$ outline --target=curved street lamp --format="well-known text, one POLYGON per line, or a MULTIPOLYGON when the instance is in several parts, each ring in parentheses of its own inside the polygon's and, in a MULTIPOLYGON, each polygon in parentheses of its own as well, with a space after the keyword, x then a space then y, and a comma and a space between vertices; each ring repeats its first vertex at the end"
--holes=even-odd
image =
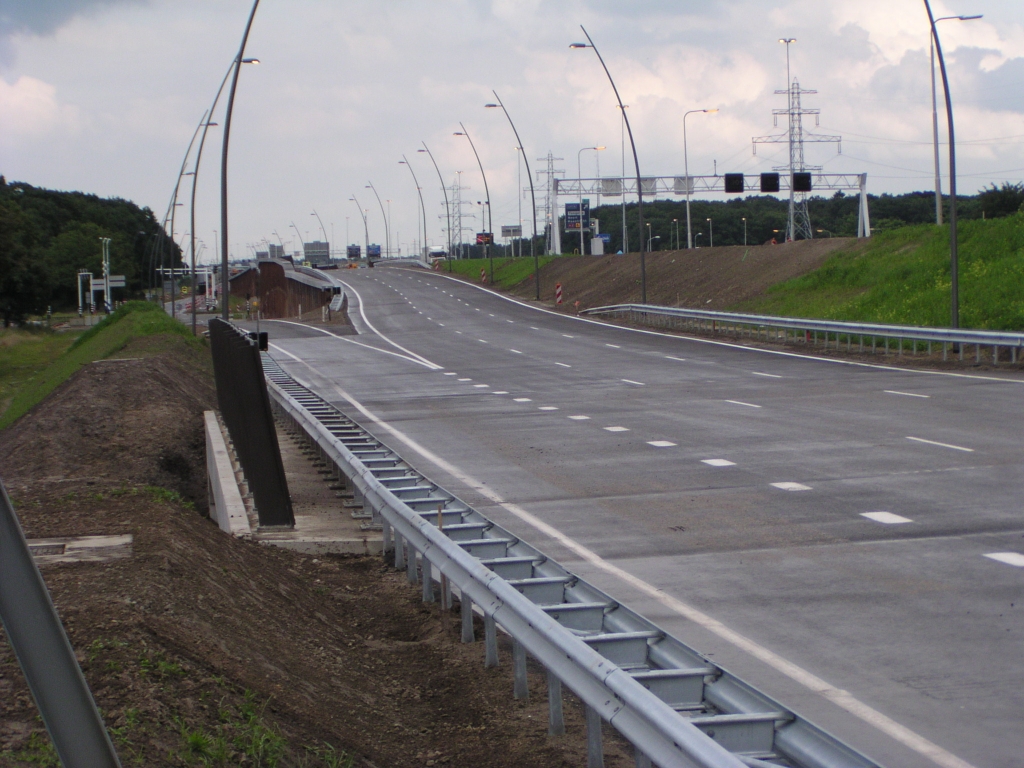
POLYGON ((384 258, 387 259, 390 255, 390 239, 388 222, 383 203, 371 181, 367 183, 366 188, 371 189, 377 199, 380 206, 385 227, 386 236, 385 253, 384 258))
MULTIPOLYGON (((193 234, 192 251, 195 252, 195 243, 194 234, 196 230, 195 223, 195 207, 197 178, 206 137, 209 128, 219 125, 208 120, 203 123, 203 129, 195 160, 191 198, 190 216, 191 220, 191 230, 193 234)), ((217 91, 212 104, 208 112, 208 117, 212 117, 223 91, 228 78, 235 67, 236 63, 232 62, 225 74, 217 91)), ((195 260, 193 259, 191 268, 193 288, 192 317, 191 316, 193 334, 196 335, 196 314, 195 291, 196 276, 195 271, 195 260)), ((259 64, 259 59, 253 58, 242 58, 241 64, 259 64)), ((213 286, 207 284, 206 289, 208 295, 213 286)))
POLYGON ((398 163, 406 165, 412 175, 419 198, 423 221, 423 240, 421 245, 421 249, 426 249, 427 245, 427 222, 421 187, 419 185, 415 173, 404 154, 403 159, 398 163))
POLYGON ((349 199, 356 204, 362 218, 364 225, 365 247, 366 251, 367 267, 371 266, 369 251, 369 238, 368 233, 367 210, 363 208, 353 194, 349 199))
POLYGON ((453 259, 452 249, 451 215, 447 193, 443 178, 437 165, 436 161, 425 142, 421 142, 423 145, 423 149, 418 149, 417 153, 426 153, 430 158, 438 175, 441 186, 444 196, 446 208, 448 255, 449 273, 452 273, 452 257, 453 259))
POLYGON ((326 232, 321 219, 318 214, 315 210, 309 215, 315 216, 318 220, 322 233, 324 242, 328 244, 327 263, 330 264, 330 249, 329 242, 327 237, 326 232))
POLYGON ((959 328, 958 258, 957 225, 957 200, 955 154, 954 121, 947 72, 934 17, 928 0, 924 1, 930 24, 931 33, 939 63, 945 98, 949 142, 950 190, 950 263, 951 291, 951 328, 955 329, 959 328))
POLYGON ((491 103, 485 104, 485 108, 501 108, 509 122, 515 135, 519 150, 522 154, 525 163, 530 184, 533 228, 531 242, 531 251, 535 264, 535 299, 540 300, 539 260, 536 251, 537 222, 534 184, 527 157, 518 133, 508 112, 496 91, 492 90, 496 100, 496 104, 491 103))
POLYGON ((641 301, 646 304, 647 298, 645 256, 644 243, 642 234, 643 230, 643 207, 642 182, 635 143, 626 111, 610 73, 602 57, 585 28, 581 25, 582 30, 587 39, 588 43, 574 43, 569 46, 573 49, 592 48, 597 56, 607 76, 615 94, 629 137, 633 154, 636 173, 638 202, 638 226, 640 234, 641 301))
POLYGON ((719 109, 698 109, 685 112, 682 120, 683 126, 684 160, 684 172, 686 176, 686 209, 688 249, 693 249, 693 243, 691 233, 690 200, 692 192, 692 181, 688 171, 688 161, 686 131, 686 118, 689 114, 698 113, 717 113, 719 109))
MULTIPOLYGON (((578 152, 578 163, 579 213, 580 235, 580 255, 585 255, 583 211, 581 160, 581 153, 584 151, 601 151, 607 148, 603 146, 583 147, 578 152)), ((588 216, 587 229, 589 229, 589 218, 588 216)))
POLYGON ((244 51, 258 5, 260 0, 254 1, 244 32, 240 47, 235 59, 233 74, 226 110, 222 144, 221 169, 221 259, 222 320, 230 320, 229 305, 229 297, 230 285, 229 281, 228 224, 228 197, 227 176, 229 139, 234 100, 241 64, 244 58, 244 51))
MULTIPOLYGON (((460 122, 459 124, 463 131, 453 133, 457 136, 465 136, 469 142, 476 158, 483 180, 485 188, 485 194, 486 216, 487 220, 485 224, 489 233, 493 236, 493 221, 491 215, 491 205, 486 177, 485 173, 474 143, 464 125, 460 122)), ((490 250, 488 240, 487 233, 485 233, 484 244, 485 258, 489 258, 489 284, 493 287, 494 282, 493 255, 490 250)))

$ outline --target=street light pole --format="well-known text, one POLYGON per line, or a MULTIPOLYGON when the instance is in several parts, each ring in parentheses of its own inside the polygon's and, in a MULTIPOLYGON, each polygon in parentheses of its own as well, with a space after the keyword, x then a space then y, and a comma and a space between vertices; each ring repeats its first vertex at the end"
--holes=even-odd
POLYGON ((950 191, 950 266, 951 288, 951 328, 955 329, 959 328, 958 254, 957 227, 957 203, 954 122, 947 72, 934 17, 928 0, 923 0, 929 19, 932 38, 938 59, 943 84, 946 108, 949 141, 950 191))
POLYGON ((368 268, 370 265, 369 247, 368 226, 366 212, 359 203, 353 194, 350 200, 356 204, 362 218, 364 224, 365 250, 368 268))
POLYGON ((688 171, 688 160, 686 130, 686 118, 689 114, 698 113, 716 113, 719 109, 698 109, 685 112, 683 116, 684 169, 686 177, 686 222, 688 242, 688 249, 693 249, 693 241, 691 231, 690 201, 692 190, 692 180, 688 171))
MULTIPOLYGON (((468 139, 477 161, 482 176, 485 189, 486 203, 485 201, 487 218, 486 227, 493 238, 493 221, 491 215, 491 205, 486 177, 481 161, 470 136, 464 125, 460 122, 461 132, 455 132, 454 135, 460 135, 464 136, 468 139)), ((485 258, 489 258, 489 284, 493 287, 494 281, 493 256, 489 248, 488 238, 485 232, 485 240, 484 244, 485 254, 485 258)))
POLYGON ((221 261, 222 320, 230 320, 229 303, 230 284, 229 280, 228 190, 227 182, 228 152, 231 122, 234 101, 241 64, 243 60, 245 48, 259 1, 254 0, 238 53, 235 58, 232 80, 226 109, 222 144, 221 171, 221 261))
POLYGON ((422 248, 426 249, 427 231, 427 222, 421 187, 419 185, 413 169, 403 153, 403 158, 399 163, 406 165, 413 177, 420 202, 423 221, 423 237, 422 248))
POLYGON ((746 216, 742 218, 744 229, 744 246, 748 245, 747 244, 747 221, 746 216))
MULTIPOLYGON (((536 252, 537 222, 534 184, 526 153, 516 128, 508 112, 496 91, 492 90, 498 104, 486 104, 485 108, 500 107, 508 120, 516 138, 517 144, 525 164, 530 184, 532 217, 533 225, 533 235, 531 239, 531 251, 535 264, 535 297, 539 302, 540 296, 539 259, 536 252)), ((521 192, 517 190, 517 196, 521 192)))
MULTIPOLYGON (((643 237, 643 207, 642 184, 635 142, 624 106, 616 86, 602 57, 585 28, 581 25, 582 30, 587 39, 588 43, 572 43, 569 48, 593 48, 607 76, 615 94, 630 140, 636 172, 638 203, 638 227, 640 238, 641 302, 646 304, 647 298, 645 252, 643 237)), ((552 223, 557 226, 557 222, 552 223)))
POLYGON ((706 220, 709 225, 709 247, 713 247, 713 225, 712 218, 708 217, 706 220))
POLYGON ((390 238, 388 222, 384 207, 380 197, 372 183, 373 182, 368 182, 367 188, 372 190, 379 203, 384 221, 386 234, 385 254, 384 258, 388 258, 388 254, 390 253, 390 238))
MULTIPOLYGON (((581 153, 584 151, 600 151, 605 149, 605 146, 583 147, 578 152, 578 170, 579 206, 580 249, 580 255, 585 255, 584 231, 583 210, 581 160, 581 153)), ((589 230, 589 217, 588 215, 587 228, 589 230)))
POLYGON ((418 149, 417 152, 428 154, 437 172, 444 196, 446 208, 448 253, 449 272, 452 273, 452 258, 453 260, 452 247, 451 215, 446 187, 442 176, 433 156, 424 141, 423 144, 423 149, 418 149))
MULTIPOLYGON (((930 34, 930 65, 932 108, 933 145, 935 185, 936 225, 942 225, 942 202, 938 124, 935 67, 935 41, 934 36, 930 34)), ((984 16, 980 15, 961 15, 941 17, 934 20, 934 24, 947 20, 957 20, 964 21, 980 19, 984 16)))

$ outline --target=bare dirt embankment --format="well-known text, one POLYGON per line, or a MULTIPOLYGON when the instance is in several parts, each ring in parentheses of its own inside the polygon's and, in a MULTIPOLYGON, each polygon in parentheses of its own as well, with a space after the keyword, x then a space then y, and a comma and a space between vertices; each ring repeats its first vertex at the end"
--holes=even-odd
MULTIPOLYGON (((358 766, 496 766, 577 766, 585 763, 582 715, 575 703, 567 701, 567 738, 547 738, 544 677, 532 673, 530 702, 514 701, 507 647, 500 668, 484 670, 482 643, 460 644, 458 614, 421 603, 418 590, 377 557, 314 557, 230 538, 196 510, 206 504, 202 411, 215 405, 207 355, 178 338, 152 337, 131 343, 119 356, 139 359, 88 364, 27 415, 0 434, 0 471, 29 537, 133 534, 133 555, 120 561, 47 565, 43 574, 125 766, 328 766, 349 764, 335 759, 345 750, 358 766)), ((0 634, 0 766, 57 765, 12 651, 0 634)), ((632 765, 621 746, 607 742, 607 766, 632 765)))
MULTIPOLYGON (((837 250, 857 247, 857 241, 849 238, 827 238, 772 245, 730 246, 672 251, 657 251, 646 254, 647 300, 652 304, 692 308, 727 309, 759 297, 772 286, 817 269, 837 250)), ((620 303, 639 302, 641 298, 641 278, 639 253, 617 255, 594 256, 567 256, 556 258, 541 269, 542 303, 553 304, 556 284, 561 283, 565 310, 573 310, 577 300, 581 309, 620 303)), ((535 294, 533 276, 511 289, 512 293, 525 299, 533 299, 535 294)))

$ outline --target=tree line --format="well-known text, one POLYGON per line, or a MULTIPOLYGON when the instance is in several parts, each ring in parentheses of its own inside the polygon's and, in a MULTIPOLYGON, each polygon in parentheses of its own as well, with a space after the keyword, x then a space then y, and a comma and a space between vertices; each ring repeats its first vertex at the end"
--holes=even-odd
POLYGON ((166 234, 151 210, 119 198, 106 199, 90 194, 50 190, 19 182, 9 183, 0 175, 0 313, 4 326, 23 322, 28 315, 44 313, 49 306, 56 310, 77 308, 77 273, 84 268, 98 277, 102 272, 101 237, 110 237, 111 274, 125 274, 127 281, 126 298, 138 297, 158 280, 155 270, 161 263, 181 265, 181 250, 166 234))
MULTIPOLYGON (((744 245, 744 217, 746 229, 746 243, 751 245, 784 240, 788 217, 788 199, 764 195, 753 195, 717 201, 691 199, 691 228, 696 246, 709 246, 713 234, 714 245, 744 245)), ((935 197, 933 192, 913 192, 899 195, 868 195, 872 231, 876 232, 935 221, 935 197)), ((808 199, 808 211, 815 237, 855 237, 857 232, 859 197, 839 191, 830 197, 812 196, 808 199)), ((1000 218, 1015 213, 1024 206, 1024 183, 1005 183, 1000 187, 993 185, 974 195, 957 195, 958 217, 964 219, 1000 218)), ((645 239, 649 222, 653 251, 675 248, 677 227, 680 246, 686 248, 686 219, 685 200, 656 200, 644 203, 645 239)), ((610 235, 611 241, 604 251, 614 253, 622 249, 622 208, 620 204, 602 204, 592 209, 591 217, 599 220, 599 230, 610 235)), ((625 205, 628 251, 638 251, 640 240, 635 202, 625 205)), ((579 248, 578 231, 566 231, 562 238, 563 253, 577 252, 579 248)), ((949 195, 943 197, 944 221, 948 221, 949 195)))

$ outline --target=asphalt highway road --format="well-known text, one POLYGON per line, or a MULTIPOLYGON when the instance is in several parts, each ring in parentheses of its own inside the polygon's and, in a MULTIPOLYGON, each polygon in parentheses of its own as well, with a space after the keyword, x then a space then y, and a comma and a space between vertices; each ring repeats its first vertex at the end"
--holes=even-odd
POLYGON ((424 270, 387 267, 344 273, 356 336, 340 337, 293 323, 267 321, 274 356, 287 370, 358 420, 433 480, 725 667, 890 768, 1024 765, 1024 519, 1021 512, 1022 455, 1019 418, 1024 378, 1013 374, 952 374, 847 364, 609 326, 538 310, 424 270), (557 536, 537 529, 531 515, 554 527, 557 536))

